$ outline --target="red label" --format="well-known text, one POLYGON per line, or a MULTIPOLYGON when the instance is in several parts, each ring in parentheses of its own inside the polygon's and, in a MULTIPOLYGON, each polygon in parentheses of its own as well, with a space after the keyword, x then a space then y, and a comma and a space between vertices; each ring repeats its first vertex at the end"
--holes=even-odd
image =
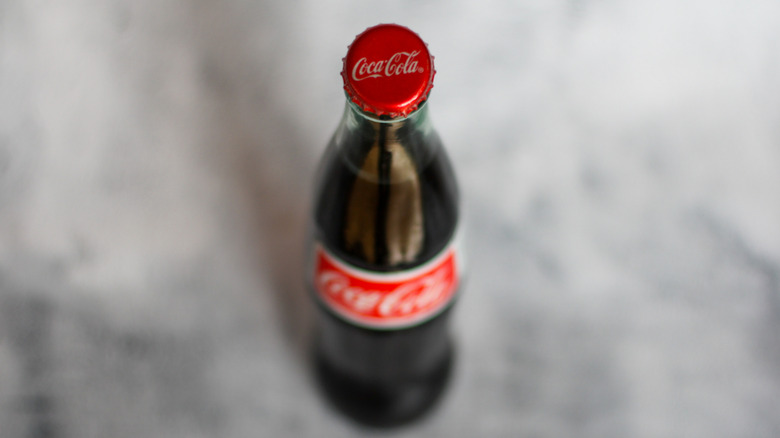
POLYGON ((408 271, 388 273, 376 273, 349 266, 337 260, 319 245, 316 250, 314 285, 318 295, 332 310, 347 320, 361 325, 376 328, 400 328, 420 323, 433 317, 447 305, 455 294, 458 283, 457 269, 454 249, 450 248, 426 264, 408 271))

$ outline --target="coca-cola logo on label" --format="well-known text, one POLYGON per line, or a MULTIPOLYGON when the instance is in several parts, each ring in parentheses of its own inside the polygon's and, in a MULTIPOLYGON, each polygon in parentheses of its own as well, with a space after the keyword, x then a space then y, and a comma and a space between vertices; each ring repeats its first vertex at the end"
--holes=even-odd
POLYGON ((353 67, 351 76, 354 81, 360 81, 371 78, 387 77, 417 73, 424 73, 424 68, 420 66, 416 58, 421 52, 417 50, 410 52, 398 52, 394 54, 389 58, 385 60, 368 61, 366 57, 360 58, 353 67))
POLYGON ((367 274, 336 261, 321 248, 318 248, 314 281, 319 296, 335 311, 347 319, 361 324, 378 327, 398 327, 420 322, 434 315, 446 305, 453 296, 457 287, 457 277, 454 251, 450 250, 432 263, 405 273, 381 274, 367 274))

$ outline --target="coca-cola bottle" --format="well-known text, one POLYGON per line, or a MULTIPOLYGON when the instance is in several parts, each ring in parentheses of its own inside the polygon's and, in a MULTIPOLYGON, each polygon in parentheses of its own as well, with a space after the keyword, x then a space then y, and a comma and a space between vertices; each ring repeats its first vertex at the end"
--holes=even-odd
POLYGON ((340 410, 362 423, 373 425, 397 425, 416 418, 433 405, 443 391, 452 367, 453 349, 447 322, 461 281, 461 255, 456 245, 458 224, 458 193, 454 173, 440 140, 429 121, 426 103, 434 76, 433 58, 419 35, 400 25, 383 24, 368 29, 354 39, 343 62, 342 76, 347 97, 346 110, 318 168, 310 254, 310 287, 318 308, 315 356, 317 375, 325 394, 340 410))

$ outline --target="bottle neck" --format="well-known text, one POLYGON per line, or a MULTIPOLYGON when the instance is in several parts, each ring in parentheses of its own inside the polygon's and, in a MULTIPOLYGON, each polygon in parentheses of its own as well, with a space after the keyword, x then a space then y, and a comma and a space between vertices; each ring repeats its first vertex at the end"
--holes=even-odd
POLYGON ((348 206, 345 212, 349 226, 343 231, 346 247, 361 254, 364 260, 375 265, 392 267, 415 261, 422 250, 424 245, 422 191, 423 187, 422 172, 429 162, 438 143, 433 142, 425 108, 421 108, 404 118, 385 120, 364 112, 355 105, 348 103, 337 143, 342 157, 356 177, 347 197, 348 206))
POLYGON ((346 107, 344 118, 350 128, 364 130, 369 127, 376 132, 383 130, 393 133, 403 133, 404 130, 414 131, 425 134, 432 129, 431 128, 428 117, 427 105, 424 103, 416 110, 405 117, 393 118, 388 118, 363 111, 357 105, 348 100, 346 107))
POLYGON ((428 116, 427 105, 423 104, 415 111, 403 118, 385 119, 365 112, 351 102, 347 102, 341 126, 337 134, 337 142, 350 163, 357 168, 362 168, 365 155, 372 146, 389 153, 402 153, 408 155, 418 170, 424 168, 440 147, 440 142, 428 116))

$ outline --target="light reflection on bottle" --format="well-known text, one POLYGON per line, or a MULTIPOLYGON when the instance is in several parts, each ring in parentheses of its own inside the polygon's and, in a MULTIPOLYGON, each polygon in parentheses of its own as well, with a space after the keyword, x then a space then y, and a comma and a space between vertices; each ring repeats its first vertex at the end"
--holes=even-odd
POLYGON ((423 227, 422 195, 418 170, 414 161, 395 135, 399 127, 375 124, 376 129, 383 132, 371 146, 360 167, 359 172, 360 177, 356 179, 348 196, 345 235, 345 243, 350 250, 363 254, 367 261, 393 266, 414 261, 422 249, 424 236, 423 227))

